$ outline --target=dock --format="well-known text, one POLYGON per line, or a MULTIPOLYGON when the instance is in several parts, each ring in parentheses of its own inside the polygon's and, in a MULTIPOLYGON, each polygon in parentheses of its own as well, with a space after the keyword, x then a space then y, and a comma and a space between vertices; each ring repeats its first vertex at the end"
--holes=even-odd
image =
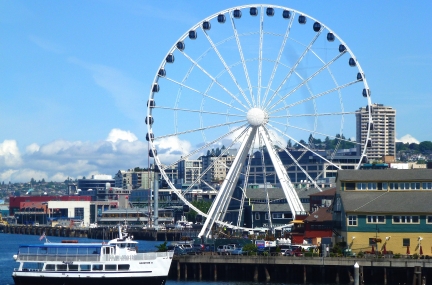
MULTIPOLYGON (((95 239, 105 239, 109 240, 115 238, 118 234, 117 227, 80 228, 60 227, 41 226, 23 225, 1 225, 0 231, 4 233, 15 234, 36 235, 41 236, 44 232, 46 236, 71 237, 77 237, 95 239)), ((199 229, 171 230, 158 231, 151 229, 131 228, 130 233, 136 240, 157 241, 179 241, 186 237, 195 237, 199 234, 199 229)))
POLYGON ((170 271, 169 278, 173 280, 187 280, 236 281, 267 282, 277 282, 301 284, 310 284, 325 283, 346 284, 354 281, 354 265, 356 261, 360 267, 360 284, 406 284, 421 285, 426 284, 426 280, 432 280, 432 259, 384 258, 372 257, 363 258, 343 257, 309 257, 275 256, 237 256, 233 255, 221 256, 214 253, 207 254, 175 256, 170 271))

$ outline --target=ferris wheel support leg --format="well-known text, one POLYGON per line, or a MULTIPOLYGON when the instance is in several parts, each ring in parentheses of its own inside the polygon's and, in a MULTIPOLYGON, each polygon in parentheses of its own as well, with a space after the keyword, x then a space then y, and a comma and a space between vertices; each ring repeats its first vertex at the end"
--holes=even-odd
POLYGON ((304 209, 301 203, 297 193, 289 178, 288 174, 275 149, 270 139, 268 132, 262 127, 260 127, 259 132, 264 141, 264 143, 268 151, 271 160, 273 164, 278 178, 288 203, 294 219, 296 215, 296 212, 304 212, 304 209))
POLYGON ((250 128, 245 136, 247 136, 241 145, 238 154, 237 154, 233 163, 223 183, 222 184, 218 194, 215 199, 208 213, 208 216, 203 225, 202 229, 197 237, 208 237, 215 222, 220 220, 224 217, 229 204, 230 199, 237 184, 238 179, 245 162, 254 138, 257 132, 257 128, 250 128))

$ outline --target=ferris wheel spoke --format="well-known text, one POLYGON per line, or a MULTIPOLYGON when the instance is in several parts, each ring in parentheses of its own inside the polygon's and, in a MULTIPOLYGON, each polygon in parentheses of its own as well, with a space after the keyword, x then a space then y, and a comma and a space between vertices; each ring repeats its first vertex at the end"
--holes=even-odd
POLYGON ((263 14, 264 7, 261 7, 260 20, 260 31, 259 50, 258 69, 258 84, 257 97, 258 105, 261 106, 261 94, 262 74, 262 61, 263 61, 262 57, 263 47, 263 40, 264 40, 263 36, 264 22, 263 24, 264 18, 264 12, 263 14))
POLYGON ((201 237, 208 237, 215 222, 221 220, 223 220, 229 203, 228 202, 237 184, 238 179, 242 168, 243 168, 245 160, 251 146, 254 137, 257 131, 257 128, 249 128, 245 138, 242 143, 231 167, 225 179, 220 188, 219 192, 214 201, 208 213, 208 217, 204 223, 201 231, 198 236, 201 237))
POLYGON ((244 57, 244 56, 242 48, 237 29, 236 28, 234 19, 232 13, 229 13, 235 38, 236 39, 237 47, 239 51, 239 56, 240 54, 241 61, 245 75, 249 90, 253 106, 256 106, 255 99, 253 93, 253 89, 250 80, 249 76, 248 71, 244 57))
POLYGON ((225 86, 224 86, 218 81, 210 74, 200 65, 195 61, 187 54, 184 52, 181 53, 199 69, 211 79, 213 83, 217 84, 220 88, 221 88, 227 93, 236 101, 242 106, 246 109, 248 109, 248 107, 241 102, 237 97, 228 90, 227 90, 225 86))
POLYGON ((163 136, 156 137, 153 139, 160 139, 175 136, 191 133, 204 130, 216 128, 224 126, 227 126, 244 122, 247 120, 239 120, 237 121, 229 122, 215 125, 203 127, 201 128, 193 129, 181 132, 177 132, 172 134, 163 135, 163 136))
POLYGON ((224 59, 220 53, 217 47, 213 42, 209 35, 207 34, 205 30, 202 29, 204 34, 215 52, 217 55, 219 59, 224 66, 226 70, 230 76, 240 92, 245 100, 249 106, 249 107, 253 107, 252 106, 243 90, 239 84, 236 78, 229 67, 224 59))
POLYGON ((281 125, 287 127, 304 131, 308 133, 314 133, 323 136, 342 141, 349 142, 355 144, 361 144, 359 142, 344 139, 334 136, 326 134, 316 131, 303 128, 295 126, 288 124, 283 123, 276 121, 271 120, 270 123, 273 123, 281 125))
POLYGON ((176 111, 188 112, 197 113, 208 114, 225 116, 232 117, 240 117, 244 118, 244 114, 240 115, 241 114, 233 114, 225 112, 224 113, 218 112, 214 112, 201 110, 189 109, 180 108, 172 107, 158 106, 153 107, 156 109, 160 109, 176 111))
POLYGON ((292 17, 291 17, 284 36, 283 41, 279 50, 279 52, 272 71, 269 81, 267 85, 266 91, 263 99, 262 102, 265 103, 272 84, 278 67, 288 38, 289 36, 293 21, 295 17, 295 13, 293 13, 292 17))
POLYGON ((350 82, 343 85, 339 86, 336 87, 323 92, 304 99, 290 104, 286 106, 282 107, 278 109, 272 110, 269 112, 267 113, 270 115, 278 112, 295 106, 323 96, 339 90, 343 89, 352 85, 356 83, 361 82, 361 80, 357 80, 350 82))
POLYGON ((211 170, 220 158, 221 157, 222 157, 228 153, 231 148, 239 141, 239 139, 243 137, 246 133, 250 127, 248 127, 243 130, 233 141, 219 156, 217 156, 216 160, 213 160, 209 165, 195 180, 184 192, 184 194, 188 194, 193 187, 203 180, 203 178, 207 172, 211 170))
POLYGON ((240 187, 242 191, 242 195, 240 203, 239 212, 237 223, 237 227, 240 227, 241 219, 241 218, 243 214, 245 199, 247 196, 246 190, 249 182, 250 168, 253 155, 254 151, 254 147, 256 139, 256 136, 254 136, 251 147, 249 151, 248 158, 246 166, 246 171, 244 175, 243 187, 242 188, 240 187))
POLYGON ((181 161, 187 159, 192 156, 204 150, 225 138, 233 134, 239 130, 247 127, 247 123, 243 125, 238 127, 223 135, 212 141, 205 144, 199 148, 198 148, 194 151, 186 155, 182 156, 182 158, 169 165, 165 167, 161 167, 164 169, 168 169, 175 166, 176 165, 181 161))
POLYGON ((208 95, 208 94, 201 92, 187 85, 180 82, 174 80, 170 78, 166 78, 167 80, 172 82, 182 87, 186 88, 199 94, 210 99, 234 109, 235 109, 241 112, 245 112, 245 110, 240 109, 234 106, 223 101, 208 95))
POLYGON ((345 51, 340 53, 337 56, 330 61, 328 62, 320 68, 313 74, 311 76, 304 80, 293 89, 289 92, 283 96, 275 103, 271 106, 267 108, 270 109, 270 110, 288 97, 293 93, 295 92, 301 87, 307 83, 316 76, 326 69, 333 63, 338 59, 344 54, 345 54, 345 51))
MULTIPOLYGON (((272 226, 271 212, 270 205, 270 201, 267 184, 267 173, 265 161, 264 156, 264 147, 260 147, 261 159, 261 165, 263 172, 263 177, 264 189, 266 196, 267 212, 269 219, 269 227, 271 230, 272 226)), ((260 146, 265 146, 263 135, 264 134, 260 133, 259 142, 260 142, 260 146)))
POLYGON ((265 105, 265 109, 269 105, 279 92, 286 82, 291 76, 294 72, 300 63, 309 51, 315 42, 318 38, 322 31, 322 28, 315 36, 297 60, 291 68, 288 73, 282 81, 278 87, 273 93, 273 94, 266 104, 265 105))
POLYGON ((288 155, 296 165, 306 176, 314 185, 321 193, 322 191, 321 186, 320 188, 316 182, 316 180, 311 177, 307 171, 303 168, 299 162, 287 149, 282 146, 281 147, 288 155))
POLYGON ((311 151, 313 153, 325 161, 338 168, 339 170, 340 168, 340 167, 332 162, 315 151, 311 149, 307 146, 303 144, 299 141, 297 140, 275 127, 270 124, 268 125, 271 127, 279 133, 291 140, 293 141, 307 150, 311 151))
POLYGON ((264 127, 260 127, 259 129, 261 137, 262 137, 273 165, 275 169, 276 174, 278 178, 288 203, 294 219, 297 212, 303 212, 304 210, 303 206, 300 201, 293 185, 290 180, 287 172, 281 160, 270 139, 269 131, 264 127))
POLYGON ((355 111, 353 112, 341 112, 323 113, 315 113, 299 114, 295 114, 277 115, 279 116, 272 115, 271 118, 290 118, 299 117, 303 117, 318 116, 316 117, 325 116, 346 115, 358 114, 359 113, 355 111))

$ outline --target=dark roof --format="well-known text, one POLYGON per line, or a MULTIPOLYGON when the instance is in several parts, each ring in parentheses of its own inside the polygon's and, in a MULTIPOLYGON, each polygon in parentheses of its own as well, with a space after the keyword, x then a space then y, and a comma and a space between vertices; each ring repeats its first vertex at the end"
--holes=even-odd
POLYGON ((332 188, 331 188, 321 191, 323 192, 319 192, 312 194, 308 195, 311 196, 334 196, 336 192, 336 188, 334 187, 332 188))
POLYGON ((399 181, 403 182, 418 181, 432 181, 432 169, 373 169, 369 170, 338 170, 336 181, 372 181, 376 182, 381 181, 399 181))
POLYGON ((421 213, 432 214, 432 209, 431 205, 432 197, 432 191, 422 190, 416 191, 415 189, 410 191, 342 191, 340 194, 345 212, 350 213, 354 212, 361 213, 405 213, 409 214, 416 213, 421 213))
MULTIPOLYGON (((247 188, 246 191, 247 198, 254 199, 266 199, 267 195, 266 194, 266 190, 263 188, 247 188)), ((285 198, 282 188, 278 188, 274 187, 276 188, 269 188, 267 189, 270 200, 274 199, 278 199, 285 198)), ((319 189, 315 188, 304 188, 300 189, 296 189, 299 198, 307 198, 312 194, 319 192, 319 189)))
POLYGON ((327 207, 322 207, 320 208, 314 212, 305 219, 304 222, 317 222, 332 221, 332 214, 327 207))
MULTIPOLYGON (((289 204, 285 203, 283 204, 270 204, 270 212, 289 212, 290 210, 289 204)), ((254 204, 252 210, 254 212, 268 212, 268 205, 266 204, 254 204)))

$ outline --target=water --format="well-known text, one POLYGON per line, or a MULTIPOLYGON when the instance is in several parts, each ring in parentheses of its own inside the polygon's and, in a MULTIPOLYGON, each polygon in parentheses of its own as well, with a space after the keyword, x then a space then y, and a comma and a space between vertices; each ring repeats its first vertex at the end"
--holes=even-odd
MULTIPOLYGON (((32 235, 8 234, 0 233, 0 285, 13 285, 14 283, 11 275, 14 267, 17 267, 18 263, 13 260, 13 255, 17 253, 18 247, 21 244, 37 244, 42 242, 38 240, 40 236, 32 235)), ((218 281, 214 282, 210 281, 184 281, 168 280, 165 285, 262 285, 266 283, 242 282, 228 282, 218 281)), ((139 243, 139 251, 155 251, 157 245, 159 245, 163 242, 157 241, 141 241, 137 240, 139 243)), ((80 241, 78 242, 102 242, 102 240, 82 238, 72 238, 80 241)), ((59 242, 62 240, 71 238, 59 237, 49 237, 47 238, 52 242, 59 242)), ((280 285, 283 283, 270 283, 273 285, 280 285)), ((296 285, 295 283, 290 285, 296 285)))

